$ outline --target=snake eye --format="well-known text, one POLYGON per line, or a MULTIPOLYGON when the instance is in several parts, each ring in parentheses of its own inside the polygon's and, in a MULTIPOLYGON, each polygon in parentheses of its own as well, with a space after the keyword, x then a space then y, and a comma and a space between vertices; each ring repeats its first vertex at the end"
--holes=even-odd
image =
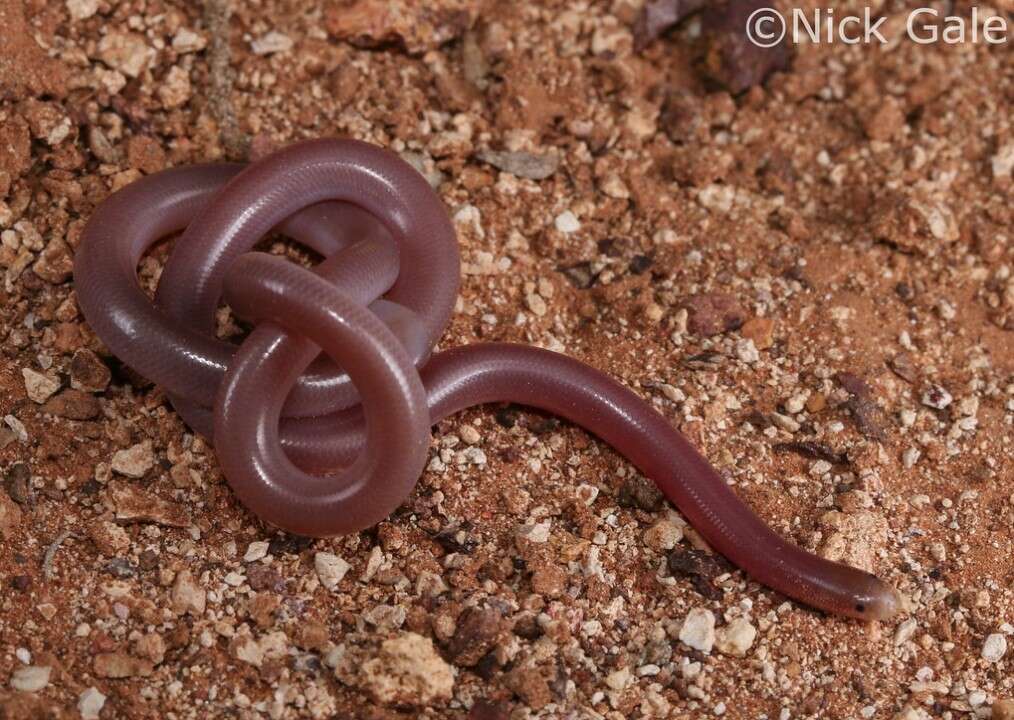
POLYGON ((866 612, 865 611, 865 605, 861 603, 859 603, 855 605, 855 610, 860 613, 866 612))

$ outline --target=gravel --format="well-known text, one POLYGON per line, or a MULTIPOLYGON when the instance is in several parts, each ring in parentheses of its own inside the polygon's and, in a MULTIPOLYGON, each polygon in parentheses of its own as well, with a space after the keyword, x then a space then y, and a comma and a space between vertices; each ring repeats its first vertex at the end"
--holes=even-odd
MULTIPOLYGON (((741 24, 725 3, 650 2, 579 4, 358 0, 300 14, 288 3, 62 1, 0 4, 5 39, 0 80, 0 395, 7 400, 0 429, 2 633, 9 645, 0 716, 131 716, 142 703, 168 716, 326 718, 371 714, 502 720, 511 717, 853 717, 1014 715, 1010 653, 997 652, 1014 615, 1009 457, 1014 419, 1014 283, 1010 56, 982 44, 918 46, 897 36, 887 53, 867 53, 839 43, 797 45, 791 59, 745 52, 741 24), (582 429, 515 406, 471 409, 435 426, 429 464, 411 498, 379 527, 352 536, 317 540, 273 533, 236 501, 207 442, 179 421, 162 389, 139 377, 97 341, 77 308, 71 269, 84 224, 109 192, 164 168, 251 157, 299 138, 337 135, 378 143, 416 164, 456 219, 463 263, 462 290, 441 350, 483 340, 556 348, 597 367, 654 405, 780 535, 820 554, 864 566, 900 590, 904 611, 888 623, 839 622, 786 601, 724 562, 629 463, 582 429), (53 667, 49 685, 34 694, 11 689, 12 674, 27 666, 53 667), (328 553, 349 566, 333 591, 317 571, 316 553, 328 553)), ((153 293, 172 240, 138 262, 138 286, 153 293)), ((276 237, 262 249, 305 260, 302 250, 276 237)), ((880 7, 890 27, 905 27, 902 7, 880 7)))
POLYGON ((692 648, 706 654, 710 653, 716 641, 715 622, 715 617, 711 610, 703 608, 694 608, 687 615, 679 632, 679 640, 692 648))
POLYGON ((13 689, 23 692, 35 693, 41 691, 49 685, 52 669, 47 666, 38 666, 30 665, 17 668, 12 674, 10 684, 13 689))
POLYGON ((994 633, 987 636, 983 644, 981 654, 982 658, 990 663, 996 663, 1001 661, 1007 651, 1008 643, 1006 636, 999 633, 994 633))
POLYGON ((345 560, 331 553, 325 552, 317 552, 314 557, 314 564, 317 575, 324 587, 332 591, 336 589, 351 567, 345 560))

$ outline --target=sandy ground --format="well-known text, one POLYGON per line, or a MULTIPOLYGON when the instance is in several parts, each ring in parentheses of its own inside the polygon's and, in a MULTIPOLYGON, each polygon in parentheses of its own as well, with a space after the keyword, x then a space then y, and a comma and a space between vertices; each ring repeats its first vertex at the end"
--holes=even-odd
MULTIPOLYGON (((0 718, 761 718, 1014 718, 1012 427, 1014 421, 1013 56, 1010 44, 919 45, 904 37, 905 3, 872 2, 888 45, 809 44, 779 56, 737 56, 738 40, 713 7, 655 38, 645 35, 638 0, 520 3, 259 0, 229 8, 225 1, 0 0, 0 418, 0 718), (261 154, 294 139, 335 135, 361 138, 400 151, 434 182, 456 223, 464 262, 463 292, 442 347, 482 340, 523 341, 566 352, 620 378, 685 432, 770 525, 806 548, 874 570, 904 594, 905 612, 884 625, 838 620, 786 601, 716 558, 622 458, 578 429, 518 408, 480 408, 435 427, 430 466, 404 508, 374 531, 315 542, 276 534, 238 506, 219 472, 212 448, 182 425, 162 393, 109 356, 78 314, 70 270, 83 223, 109 192, 168 166, 261 154)), ((154 287, 166 247, 141 263, 141 284, 154 287)), ((1010 21, 1010 2, 991 5, 1010 21)))

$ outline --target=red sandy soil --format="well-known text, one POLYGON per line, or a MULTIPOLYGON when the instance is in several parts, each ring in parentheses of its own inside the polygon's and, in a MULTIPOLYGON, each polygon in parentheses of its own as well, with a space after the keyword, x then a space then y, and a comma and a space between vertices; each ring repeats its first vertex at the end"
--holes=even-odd
MULTIPOLYGON (((1013 53, 1009 45, 917 45, 904 37, 905 3, 869 2, 887 21, 888 46, 807 45, 760 85, 733 95, 738 76, 700 15, 634 49, 639 2, 310 2, 192 3, 164 0, 0 0, 0 472, 0 718, 175 718, 838 718, 1014 718, 1014 610, 1012 436, 1014 418, 1013 53), (350 135, 402 152, 431 178, 456 222, 464 263, 463 291, 442 347, 482 340, 524 341, 565 352, 618 377, 683 430, 770 525, 806 548, 874 570, 904 594, 904 612, 882 625, 839 620, 791 603, 715 558, 627 462, 579 429, 518 408, 479 408, 435 428, 431 463, 410 500, 389 522, 355 536, 312 542, 277 534, 243 510, 224 483, 212 448, 177 419, 163 393, 111 358, 77 312, 70 266, 83 224, 109 192, 168 166, 258 155, 297 138, 350 135)), ((153 289, 166 247, 141 262, 140 282, 153 289)), ((1010 20, 1009 1, 992 4, 1010 20)))

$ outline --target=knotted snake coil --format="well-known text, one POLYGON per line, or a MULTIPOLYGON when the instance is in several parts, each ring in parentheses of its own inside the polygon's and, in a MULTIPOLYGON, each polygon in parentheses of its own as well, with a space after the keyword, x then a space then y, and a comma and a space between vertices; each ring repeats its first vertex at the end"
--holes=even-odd
POLYGON ((381 522, 407 498, 425 467, 432 425, 465 407, 504 400, 541 408, 580 424, 619 451, 651 478, 712 546, 761 582, 811 605, 861 618, 887 617, 895 610, 894 590, 869 574, 807 553, 771 531, 735 494, 693 446, 645 401, 603 373, 563 355, 523 345, 487 342, 430 354, 451 316, 459 285, 459 256, 454 232, 439 197, 413 168, 389 152, 351 139, 300 142, 249 165, 213 164, 172 169, 147 177, 108 197, 88 221, 74 265, 78 302, 89 324, 112 352, 144 376, 164 387, 175 409, 190 426, 213 441, 224 475, 241 502, 265 521, 295 534, 325 536, 355 532, 381 522), (144 253, 159 240, 180 230, 151 301, 137 284, 136 268, 144 253), (325 257, 313 270, 251 249, 274 230, 325 257), (223 300, 255 328, 238 346, 216 339, 216 312, 223 300))

